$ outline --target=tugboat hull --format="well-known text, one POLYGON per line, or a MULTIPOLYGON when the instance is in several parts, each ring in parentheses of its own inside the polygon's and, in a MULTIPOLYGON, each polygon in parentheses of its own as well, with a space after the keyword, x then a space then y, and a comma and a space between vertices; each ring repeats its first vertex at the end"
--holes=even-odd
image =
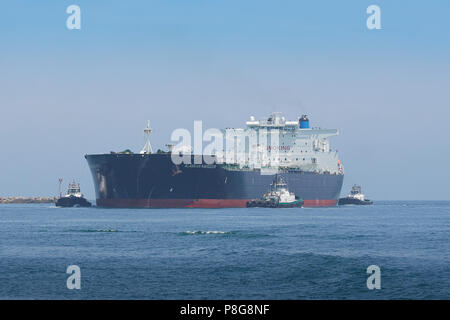
POLYGON ((251 207, 255 207, 276 208, 287 208, 302 207, 304 203, 303 199, 299 199, 294 202, 288 203, 281 203, 274 200, 269 200, 257 199, 259 200, 254 200, 247 202, 246 206, 249 208, 251 207))
POLYGON ((365 200, 361 200, 353 198, 340 198, 338 202, 338 205, 372 205, 373 203, 373 201, 367 199, 365 200))
POLYGON ((91 203, 84 198, 71 196, 72 197, 62 197, 57 200, 56 205, 58 207, 92 207, 91 203))

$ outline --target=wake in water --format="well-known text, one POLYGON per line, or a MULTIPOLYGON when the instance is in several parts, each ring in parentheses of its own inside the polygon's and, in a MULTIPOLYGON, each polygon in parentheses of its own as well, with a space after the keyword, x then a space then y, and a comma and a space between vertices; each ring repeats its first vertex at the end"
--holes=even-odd
POLYGON ((120 232, 116 229, 84 229, 80 230, 68 230, 68 232, 104 232, 102 233, 109 232, 120 232))
POLYGON ((190 235, 199 235, 216 234, 230 234, 233 232, 219 231, 186 231, 181 234, 190 235))
POLYGON ((225 231, 209 230, 207 231, 197 230, 195 231, 186 231, 179 233, 179 234, 183 236, 192 235, 222 235, 231 236, 244 239, 255 239, 272 237, 275 236, 268 233, 261 233, 248 230, 230 231, 225 231))

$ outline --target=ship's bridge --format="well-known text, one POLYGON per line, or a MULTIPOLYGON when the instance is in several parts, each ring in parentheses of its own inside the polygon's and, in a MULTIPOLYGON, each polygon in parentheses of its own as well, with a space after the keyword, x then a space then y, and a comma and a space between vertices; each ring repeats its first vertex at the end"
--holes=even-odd
POLYGON ((264 120, 258 121, 251 115, 250 120, 246 122, 247 127, 252 129, 267 128, 275 128, 289 130, 296 130, 300 122, 296 121, 287 121, 280 112, 273 112, 268 118, 264 120))
POLYGON ((309 124, 309 120, 306 115, 303 115, 295 121, 286 120, 282 113, 278 112, 273 112, 267 119, 261 120, 255 120, 255 116, 251 116, 249 121, 245 122, 248 129, 258 130, 259 129, 269 129, 267 130, 276 129, 289 131, 291 130, 295 131, 299 130, 298 135, 303 138, 326 138, 340 134, 337 129, 310 128, 309 124))

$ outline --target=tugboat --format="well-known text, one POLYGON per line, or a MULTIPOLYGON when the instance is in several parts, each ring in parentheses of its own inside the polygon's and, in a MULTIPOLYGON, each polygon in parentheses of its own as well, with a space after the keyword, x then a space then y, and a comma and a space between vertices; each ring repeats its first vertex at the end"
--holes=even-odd
POLYGON ((354 185, 350 193, 347 197, 339 199, 338 205, 347 205, 351 204, 356 205, 369 205, 373 204, 373 200, 365 199, 364 193, 363 195, 361 191, 361 186, 355 185, 354 185))
POLYGON ((80 184, 76 184, 74 180, 73 183, 69 183, 67 194, 65 196, 61 196, 56 202, 56 206, 59 207, 92 207, 91 203, 86 200, 83 196, 80 190, 80 184))
POLYGON ((257 199, 247 202, 246 205, 248 207, 257 207, 280 208, 284 208, 303 207, 304 201, 293 193, 289 191, 286 184, 281 177, 276 176, 275 180, 271 184, 270 189, 261 199, 257 199))

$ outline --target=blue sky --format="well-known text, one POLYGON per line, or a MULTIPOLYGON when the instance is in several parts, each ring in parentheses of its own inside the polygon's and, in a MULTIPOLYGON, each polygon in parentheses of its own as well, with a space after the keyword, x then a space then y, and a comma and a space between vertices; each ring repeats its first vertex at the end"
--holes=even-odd
POLYGON ((208 0, 157 1, 5 1, 0 11, 0 130, 1 164, 0 195, 47 195, 57 193, 58 177, 78 179, 88 197, 93 198, 94 192, 89 170, 82 155, 129 148, 138 152, 144 143, 142 129, 148 119, 152 121, 154 149, 168 143, 172 129, 183 127, 191 130, 194 120, 204 120, 204 127, 240 127, 251 114, 259 118, 273 111, 281 111, 291 119, 308 112, 313 125, 340 129, 341 135, 332 139, 332 146, 339 150, 346 172, 343 193, 347 193, 353 182, 362 184, 366 194, 375 199, 450 199, 447 187, 450 180, 446 162, 450 155, 447 130, 450 117, 450 3, 446 1, 223 1, 208 0), (73 3, 81 7, 81 30, 67 30, 65 9, 73 3), (372 4, 380 5, 382 30, 368 30, 366 8, 372 4))

